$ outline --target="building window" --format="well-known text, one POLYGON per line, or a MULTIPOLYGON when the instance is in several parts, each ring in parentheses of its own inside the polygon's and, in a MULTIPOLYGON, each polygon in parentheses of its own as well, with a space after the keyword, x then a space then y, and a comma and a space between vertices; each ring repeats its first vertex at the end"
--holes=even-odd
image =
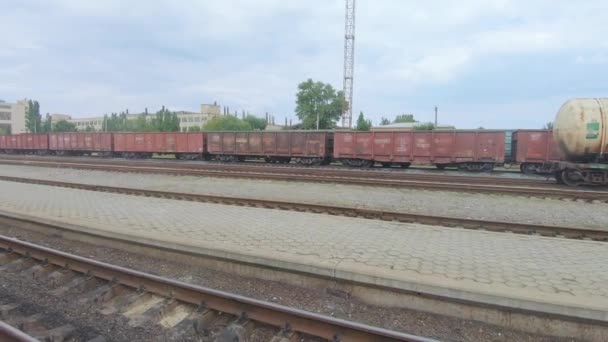
POLYGON ((11 120, 11 112, 0 112, 0 120, 11 120))
POLYGON ((195 122, 201 122, 201 117, 198 116, 194 118, 195 122))

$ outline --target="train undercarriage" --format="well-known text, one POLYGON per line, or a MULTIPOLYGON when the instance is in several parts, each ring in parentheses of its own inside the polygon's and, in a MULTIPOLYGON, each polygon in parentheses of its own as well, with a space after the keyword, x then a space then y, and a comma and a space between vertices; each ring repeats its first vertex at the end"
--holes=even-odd
MULTIPOLYGON (((494 168, 494 162, 463 162, 461 163, 436 163, 435 165, 438 169, 443 170, 448 167, 455 167, 462 171, 477 172, 491 172, 494 168)), ((361 168, 373 167, 377 161, 366 159, 344 158, 339 161, 346 166, 361 168)), ((409 168, 412 164, 409 162, 380 162, 383 167, 399 166, 403 168, 409 168)))
POLYGON ((554 177, 558 183, 570 186, 608 186, 608 163, 591 163, 585 164, 565 162, 552 163, 554 177))
POLYGON ((550 174, 552 171, 550 166, 545 163, 535 163, 525 162, 520 165, 520 171, 525 174, 550 174))
POLYGON ((331 159, 316 156, 304 157, 300 156, 296 157, 282 156, 269 156, 247 155, 212 155, 211 157, 216 160, 222 162, 230 163, 231 162, 243 162, 249 159, 263 159, 266 163, 283 164, 287 164, 293 161, 297 164, 310 166, 314 166, 327 165, 331 163, 331 159))

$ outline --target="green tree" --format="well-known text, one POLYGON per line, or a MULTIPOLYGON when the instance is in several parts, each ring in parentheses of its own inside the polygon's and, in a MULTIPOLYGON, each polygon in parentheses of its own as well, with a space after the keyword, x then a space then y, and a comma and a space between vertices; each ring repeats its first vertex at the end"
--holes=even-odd
POLYGON ((85 132, 94 132, 96 131, 94 127, 90 126, 88 126, 85 128, 85 132))
POLYGON ((187 131, 190 132, 201 132, 201 127, 199 126, 190 126, 187 131))
POLYGON ((179 119, 177 113, 169 111, 168 109, 163 106, 160 111, 157 112, 153 120, 153 126, 155 131, 164 132, 177 132, 180 130, 179 125, 179 119))
POLYGON ((109 115, 104 115, 104 118, 102 127, 102 131, 109 132, 116 132, 120 130, 120 121, 119 117, 117 113, 112 113, 109 115))
POLYGON ((425 122, 427 123, 421 123, 417 124, 412 128, 415 130, 434 130, 435 128, 434 124, 430 122, 425 122))
POLYGON ((254 130, 265 130, 267 125, 267 123, 265 119, 256 117, 252 115, 248 115, 242 120, 248 123, 252 128, 254 130))
POLYGON ((394 123, 413 123, 417 122, 415 119, 413 114, 401 114, 403 115, 398 115, 393 122, 394 123))
POLYGON ((56 132, 75 132, 77 131, 76 126, 74 123, 69 122, 65 120, 61 120, 59 121, 53 125, 53 131, 56 132))
POLYGON ((36 101, 29 100, 25 118, 26 124, 26 129, 32 133, 36 133, 41 131, 41 122, 40 107, 38 102, 36 101))
POLYGON ((548 130, 553 130, 553 122, 549 122, 542 128, 548 130))
POLYGON ((225 116, 217 116, 208 121, 203 127, 203 131, 245 131, 253 129, 248 123, 231 115, 225 116))
POLYGON ((296 114, 301 121, 304 129, 330 129, 336 127, 336 123, 341 116, 344 97, 342 91, 338 92, 329 84, 325 84, 321 82, 314 82, 311 78, 306 81, 298 84, 298 92, 296 95, 296 114))
POLYGON ((363 112, 360 112, 359 116, 358 117, 356 126, 355 130, 360 131, 368 131, 371 129, 372 125, 371 121, 367 120, 365 120, 363 112))
POLYGON ((51 117, 47 112, 45 120, 42 122, 40 131, 43 133, 47 133, 52 132, 52 119, 51 117))
POLYGON ((385 117, 382 117, 380 121, 380 125, 389 125, 391 123, 389 119, 385 117))
POLYGON ((0 127, 0 135, 2 135, 11 134, 10 129, 9 127, 0 127))

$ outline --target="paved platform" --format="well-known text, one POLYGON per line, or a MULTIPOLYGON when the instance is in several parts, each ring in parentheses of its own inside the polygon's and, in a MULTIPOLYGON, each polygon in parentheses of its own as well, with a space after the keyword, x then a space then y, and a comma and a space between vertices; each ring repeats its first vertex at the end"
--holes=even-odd
POLYGON ((455 229, 265 209, 237 207, 84 191, 0 181, 0 211, 24 215, 54 222, 73 224, 106 236, 126 237, 167 247, 289 270, 360 282, 385 287, 498 305, 608 321, 608 243, 455 229))
POLYGON ((261 199, 331 205, 423 214, 547 225, 567 226, 596 229, 608 229, 608 203, 585 203, 552 199, 529 198, 513 196, 437 191, 427 191, 416 189, 377 187, 336 184, 310 183, 244 179, 119 173, 97 171, 4 165, 0 165, 0 175, 120 187, 129 187, 153 190, 261 199))

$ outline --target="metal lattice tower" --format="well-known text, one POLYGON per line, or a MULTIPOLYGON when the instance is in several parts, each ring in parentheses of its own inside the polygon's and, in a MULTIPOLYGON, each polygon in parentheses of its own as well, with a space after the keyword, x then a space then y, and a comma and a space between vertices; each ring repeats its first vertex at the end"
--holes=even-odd
POLYGON ((344 63, 344 84, 343 82, 344 100, 342 110, 342 126, 346 127, 347 122, 349 128, 352 128, 352 116, 354 69, 355 30, 355 0, 345 0, 346 4, 345 25, 344 63))

